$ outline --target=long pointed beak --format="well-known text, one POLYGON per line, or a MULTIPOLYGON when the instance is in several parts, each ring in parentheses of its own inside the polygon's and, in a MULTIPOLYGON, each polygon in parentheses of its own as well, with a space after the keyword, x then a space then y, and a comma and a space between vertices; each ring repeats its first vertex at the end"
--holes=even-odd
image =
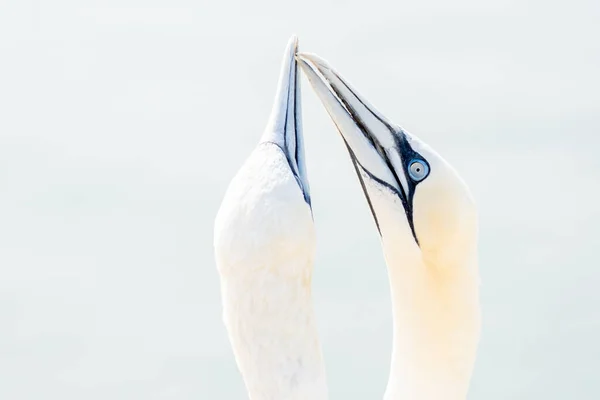
POLYGON ((305 199, 310 206, 310 193, 305 161, 301 106, 300 75, 295 57, 298 49, 298 38, 294 35, 289 40, 283 58, 275 100, 266 130, 261 138, 261 142, 270 142, 279 146, 286 155, 289 165, 303 192, 305 199))
POLYGON ((297 57, 299 64, 306 74, 313 88, 316 92, 342 136, 353 160, 368 174, 392 187, 400 193, 406 193, 408 186, 405 175, 395 171, 402 171, 401 162, 399 158, 398 145, 399 138, 404 134, 402 130, 386 118, 351 86, 347 81, 324 60, 314 54, 304 53, 299 53, 297 57))
POLYGON ((347 81, 324 60, 314 54, 299 53, 296 59, 306 74, 313 88, 322 102, 342 137, 350 154, 378 228, 379 224, 365 185, 365 178, 391 189, 401 200, 415 239, 418 243, 414 229, 412 218, 412 200, 415 184, 407 179, 406 160, 415 154, 408 143, 408 136, 403 130, 385 117, 352 87, 347 81))

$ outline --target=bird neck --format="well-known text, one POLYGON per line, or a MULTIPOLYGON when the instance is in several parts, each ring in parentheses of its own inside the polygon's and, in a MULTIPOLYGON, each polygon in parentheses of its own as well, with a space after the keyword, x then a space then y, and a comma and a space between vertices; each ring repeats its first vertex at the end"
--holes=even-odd
POLYGON ((300 260, 292 258, 283 266, 280 260, 276 266, 262 265, 260 269, 248 268, 247 273, 239 272, 234 278, 222 279, 222 291, 224 310, 224 319, 239 369, 242 375, 251 400, 265 400, 278 399, 301 400, 307 399, 324 400, 328 397, 325 368, 321 350, 311 296, 311 277, 312 261, 300 260))
POLYGON ((409 253, 405 251, 397 252, 386 253, 391 290, 393 314, 393 347, 390 374, 385 400, 464 400, 467 394, 476 354, 480 329, 480 316, 478 286, 479 282, 476 255, 463 258, 460 265, 448 265, 433 260, 425 261, 420 252, 409 253))

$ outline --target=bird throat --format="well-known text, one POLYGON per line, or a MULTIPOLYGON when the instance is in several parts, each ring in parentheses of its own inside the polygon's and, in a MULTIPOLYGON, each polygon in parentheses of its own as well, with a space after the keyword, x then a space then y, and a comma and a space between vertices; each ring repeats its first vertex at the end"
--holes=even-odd
POLYGON ((393 315, 393 346, 391 368, 385 400, 465 400, 467 395, 477 351, 481 323, 478 291, 479 277, 472 266, 451 266, 447 268, 439 266, 428 265, 416 258, 410 262, 393 257, 388 257, 388 270, 391 288, 393 315))

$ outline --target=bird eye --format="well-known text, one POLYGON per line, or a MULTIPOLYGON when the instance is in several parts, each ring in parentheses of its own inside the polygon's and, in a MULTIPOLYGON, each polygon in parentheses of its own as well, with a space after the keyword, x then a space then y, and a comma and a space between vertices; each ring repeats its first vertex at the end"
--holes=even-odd
POLYGON ((425 162, 418 160, 413 160, 409 165, 408 172, 411 178, 416 181, 420 181, 426 178, 429 172, 429 167, 425 162))

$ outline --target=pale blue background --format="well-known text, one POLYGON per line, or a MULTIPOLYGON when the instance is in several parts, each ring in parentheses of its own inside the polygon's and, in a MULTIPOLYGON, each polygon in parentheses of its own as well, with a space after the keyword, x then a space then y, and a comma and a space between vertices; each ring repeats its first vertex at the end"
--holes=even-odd
MULTIPOLYGON (((600 398, 600 256, 600 44, 600 4, 597 0, 543 1, 304 1, 300 2, 116 1, 43 1, 3 0, 0 4, 0 399, 9 400, 242 399, 246 397, 220 318, 219 289, 212 251, 212 221, 228 182, 256 143, 269 115, 282 54, 290 34, 298 33, 302 48, 324 56, 385 114, 436 148, 459 170, 471 187, 480 207, 483 334, 470 400, 600 398)), ((387 278, 376 231, 345 150, 326 113, 304 79, 304 122, 318 246, 314 291, 332 399, 380 399, 387 379, 391 340, 391 317, 387 278)))

